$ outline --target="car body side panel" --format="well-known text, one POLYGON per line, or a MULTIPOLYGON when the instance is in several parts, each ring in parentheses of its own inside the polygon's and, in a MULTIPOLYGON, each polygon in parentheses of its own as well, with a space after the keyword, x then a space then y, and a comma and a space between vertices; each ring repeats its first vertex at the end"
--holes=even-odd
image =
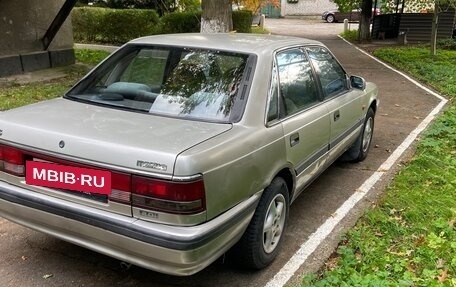
POLYGON ((367 110, 362 104, 361 98, 364 94, 362 90, 351 89, 351 90, 330 100, 330 111, 329 116, 331 123, 331 127, 330 150, 331 150, 330 161, 334 161, 344 150, 348 148, 346 143, 340 146, 341 141, 348 141, 350 146, 350 141, 353 142, 356 137, 356 134, 352 135, 354 131, 359 129, 363 122, 364 116, 367 110))
POLYGON ((231 130, 184 152, 177 157, 175 169, 176 174, 190 174, 198 170, 204 170, 203 176, 205 184, 206 194, 207 216, 208 220, 265 188, 272 180, 278 171, 287 166, 286 157, 284 147, 283 131, 280 124, 270 128, 262 127, 243 127, 235 124, 231 130))
POLYGON ((334 13, 335 19, 335 20, 339 22, 343 22, 345 20, 343 19, 348 19, 349 22, 353 22, 361 20, 360 19, 360 11, 356 10, 355 11, 347 12, 346 13, 338 12, 338 11, 334 13))
POLYGON ((296 189, 300 190, 307 182, 313 178, 324 165, 328 148, 330 125, 328 117, 328 110, 326 104, 321 104, 290 117, 282 122, 284 133, 285 142, 284 142, 288 160, 294 168, 297 175, 296 189), (297 139, 298 143, 294 143, 297 139))

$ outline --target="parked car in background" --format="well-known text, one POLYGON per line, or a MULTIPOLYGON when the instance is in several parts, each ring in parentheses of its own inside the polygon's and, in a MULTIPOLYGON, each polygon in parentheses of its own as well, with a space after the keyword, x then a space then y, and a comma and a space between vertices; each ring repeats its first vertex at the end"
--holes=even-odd
MULTIPOLYGON (((345 19, 346 19, 350 22, 357 22, 360 20, 361 10, 359 9, 355 9, 350 12, 340 12, 337 10, 331 10, 325 11, 322 15, 322 19, 329 23, 337 22, 341 22, 345 19)), ((376 9, 372 9, 373 16, 374 15, 380 15, 380 10, 381 9, 377 8, 376 9)))
POLYGON ((187 34, 154 36, 137 39, 126 44, 100 64, 62 97, 0 113, 0 216, 28 227, 133 264, 167 274, 188 275, 200 271, 233 247, 239 261, 249 268, 261 269, 271 263, 278 254, 287 224, 290 205, 313 180, 339 157, 356 162, 366 158, 371 142, 378 103, 376 85, 356 76, 349 76, 326 46, 319 42, 300 38, 266 35, 230 34, 187 34))

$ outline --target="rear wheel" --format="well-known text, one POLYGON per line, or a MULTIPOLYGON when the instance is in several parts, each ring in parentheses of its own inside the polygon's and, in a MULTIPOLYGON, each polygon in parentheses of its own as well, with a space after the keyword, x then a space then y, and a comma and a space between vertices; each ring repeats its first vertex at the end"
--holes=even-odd
POLYGON ((336 20, 335 19, 334 15, 330 14, 326 16, 326 20, 328 23, 332 23, 336 20))
POLYGON ((236 250, 238 262, 246 267, 254 269, 260 269, 269 265, 276 257, 279 251, 287 221, 289 205, 289 195, 286 183, 283 178, 277 177, 271 183, 264 191, 253 217, 246 231, 237 246, 236 250))

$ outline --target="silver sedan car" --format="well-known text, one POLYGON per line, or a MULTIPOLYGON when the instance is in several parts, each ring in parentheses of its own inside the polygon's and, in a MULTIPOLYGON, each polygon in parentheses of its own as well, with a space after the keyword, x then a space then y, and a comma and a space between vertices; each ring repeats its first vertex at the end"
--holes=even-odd
POLYGON ((290 205, 313 180, 338 158, 354 162, 366 159, 371 142, 378 103, 376 86, 359 77, 348 75, 330 51, 320 42, 299 38, 265 35, 219 34, 184 34, 145 37, 129 42, 97 66, 62 97, 0 113, 0 216, 22 225, 136 265, 167 274, 188 275, 200 271, 233 247, 240 262, 248 268, 260 269, 271 263, 278 254, 286 226, 290 205))

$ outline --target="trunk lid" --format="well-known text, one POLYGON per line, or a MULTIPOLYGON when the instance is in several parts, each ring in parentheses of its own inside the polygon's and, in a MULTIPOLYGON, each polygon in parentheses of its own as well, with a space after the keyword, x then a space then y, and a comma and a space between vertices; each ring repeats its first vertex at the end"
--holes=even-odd
POLYGON ((96 163, 111 165, 117 167, 169 175, 173 175, 175 158, 178 154, 195 145, 230 129, 231 124, 218 124, 155 116, 147 114, 131 112, 82 103, 60 98, 0 113, 0 121, 1 139, 49 152, 65 155, 75 159, 87 160, 96 163))

